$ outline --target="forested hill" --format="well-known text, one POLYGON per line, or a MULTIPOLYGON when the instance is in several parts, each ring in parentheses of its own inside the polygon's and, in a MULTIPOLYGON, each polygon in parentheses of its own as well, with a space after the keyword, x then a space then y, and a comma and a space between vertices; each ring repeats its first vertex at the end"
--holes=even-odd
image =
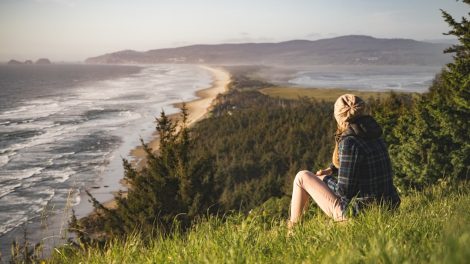
POLYGON ((306 65, 341 64, 345 65, 356 64, 387 65, 420 65, 441 66, 450 61, 451 57, 442 52, 450 44, 440 44, 417 41, 410 39, 384 39, 358 35, 351 35, 313 41, 305 40, 295 40, 277 43, 251 43, 204 45, 195 45, 176 48, 158 49, 143 52, 131 50, 125 50, 94 57, 86 59, 86 63, 108 64, 151 63, 205 63, 228 64, 255 64, 278 65, 306 65))

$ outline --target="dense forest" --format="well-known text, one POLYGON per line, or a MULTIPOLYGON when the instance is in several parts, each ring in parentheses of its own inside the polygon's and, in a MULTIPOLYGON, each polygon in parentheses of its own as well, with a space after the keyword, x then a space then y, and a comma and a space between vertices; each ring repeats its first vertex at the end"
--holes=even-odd
MULTIPOLYGON (((229 92, 219 96, 210 117, 190 128, 186 127, 187 110, 183 106, 180 121, 175 122, 163 113, 157 120, 157 129, 160 139, 160 148, 156 153, 143 142, 148 156, 146 166, 141 170, 137 170, 124 160, 125 178, 130 186, 127 194, 117 194, 117 209, 107 209, 93 199, 97 212, 93 216, 80 220, 72 219, 71 230, 77 233, 81 242, 88 244, 137 232, 145 239, 174 234, 175 229, 183 231, 206 215, 217 215, 222 218, 232 212, 248 212, 261 206, 267 201, 272 204, 272 197, 289 197, 291 190, 291 184, 296 172, 303 169, 316 170, 327 166, 331 159, 336 125, 334 121, 332 103, 306 98, 291 100, 268 97, 257 90, 269 86, 266 82, 250 78, 248 74, 232 69, 232 81, 229 92)), ((460 42, 445 51, 454 54, 453 62, 448 64, 435 79, 428 92, 424 94, 393 94, 380 98, 365 98, 370 108, 370 112, 382 126, 391 156, 396 177, 395 181, 401 192, 421 188, 440 181, 457 181, 468 178, 470 162, 470 24, 466 19, 459 23, 443 10, 443 16, 452 28, 448 34, 458 38, 460 42)))

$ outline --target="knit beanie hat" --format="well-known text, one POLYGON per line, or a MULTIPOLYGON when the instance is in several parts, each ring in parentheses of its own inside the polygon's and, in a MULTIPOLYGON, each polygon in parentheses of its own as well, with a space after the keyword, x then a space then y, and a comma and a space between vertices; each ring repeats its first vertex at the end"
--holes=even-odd
POLYGON ((344 94, 337 99, 334 105, 334 116, 336 120, 340 127, 345 127, 349 121, 357 117, 364 115, 366 106, 364 101, 359 97, 352 94, 344 94))
POLYGON ((335 140, 335 146, 334 151, 332 157, 332 162, 338 169, 340 165, 339 156, 339 142, 340 136, 348 126, 350 120, 356 118, 365 114, 365 102, 360 98, 352 94, 344 94, 337 99, 334 105, 334 116, 338 124, 338 128, 337 133, 335 140))

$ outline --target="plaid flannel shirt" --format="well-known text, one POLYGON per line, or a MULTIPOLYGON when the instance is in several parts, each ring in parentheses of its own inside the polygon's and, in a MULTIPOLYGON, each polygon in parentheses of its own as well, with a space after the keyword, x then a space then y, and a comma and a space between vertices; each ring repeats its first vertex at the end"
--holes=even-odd
MULTIPOLYGON (((370 139, 365 139, 354 136, 347 136, 340 141, 339 146, 339 157, 340 165, 337 170, 338 180, 331 176, 324 177, 324 181, 332 191, 341 197, 343 213, 353 198, 357 201, 368 201, 372 200, 380 202, 386 202, 393 206, 398 206, 400 202, 399 197, 393 184, 392 175, 392 168, 386 145, 382 138, 370 139)), ((355 213, 360 209, 354 204, 355 213)))

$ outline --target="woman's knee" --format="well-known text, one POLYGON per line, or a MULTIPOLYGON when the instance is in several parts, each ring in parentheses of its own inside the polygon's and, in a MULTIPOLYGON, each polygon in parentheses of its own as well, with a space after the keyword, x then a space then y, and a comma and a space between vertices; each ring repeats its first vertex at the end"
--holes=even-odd
POLYGON ((299 171, 296 175, 294 180, 294 184, 297 184, 298 186, 302 186, 303 181, 304 177, 307 177, 311 172, 307 170, 301 170, 303 171, 299 171))

